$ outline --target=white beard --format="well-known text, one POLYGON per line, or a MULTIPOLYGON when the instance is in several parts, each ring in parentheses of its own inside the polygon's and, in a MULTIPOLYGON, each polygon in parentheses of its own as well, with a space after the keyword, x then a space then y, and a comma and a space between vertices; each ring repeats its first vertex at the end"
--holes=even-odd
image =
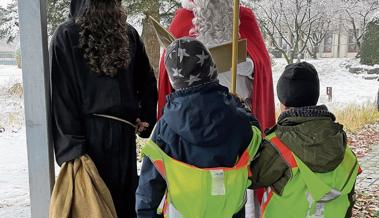
POLYGON ((233 1, 229 0, 194 0, 192 10, 194 14, 194 18, 193 21, 194 27, 191 31, 190 34, 195 36, 208 47, 219 45, 223 43, 231 41, 232 37, 233 27, 233 1))
POLYGON ((194 8, 194 3, 190 0, 180 0, 182 7, 186 9, 191 10, 194 8))

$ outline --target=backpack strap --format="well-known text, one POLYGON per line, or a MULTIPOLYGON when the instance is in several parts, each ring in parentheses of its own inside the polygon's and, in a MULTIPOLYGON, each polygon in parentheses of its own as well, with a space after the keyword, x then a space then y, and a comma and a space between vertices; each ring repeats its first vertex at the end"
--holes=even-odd
MULTIPOLYGON (((343 190, 337 190, 325 184, 323 180, 315 173, 299 158, 288 148, 288 146, 283 143, 280 138, 278 138, 274 133, 266 137, 271 143, 275 147, 276 147, 279 152, 283 158, 291 168, 299 168, 301 173, 300 175, 306 185, 308 190, 314 201, 329 201, 334 199, 338 197, 342 194, 346 194, 351 191, 354 181, 354 180, 349 179, 343 190)), ((351 157, 351 151, 348 147, 345 153, 345 159, 350 156, 351 157)), ((358 170, 358 165, 352 168, 358 170)), ((347 164, 346 160, 341 164, 347 164)), ((344 167, 350 167, 348 166, 341 166, 344 167)), ((350 166, 351 169, 351 163, 350 166)))
POLYGON ((358 173, 359 166, 354 154, 349 147, 347 147, 345 153, 343 161, 336 169, 337 170, 342 168, 350 171, 347 180, 346 184, 342 188, 341 190, 337 190, 332 187, 328 185, 315 173, 299 158, 295 154, 294 156, 299 167, 301 177, 305 183, 314 201, 327 202, 335 199, 341 195, 346 195, 350 193, 355 183, 355 179, 350 178, 358 173))
MULTIPOLYGON (((240 158, 235 166, 236 169, 241 168, 249 165, 250 163, 254 158, 259 149, 262 139, 262 135, 260 130, 256 127, 254 126, 252 127, 253 135, 252 139, 248 147, 241 156, 240 158)), ((248 173, 251 174, 251 171, 248 173)))
POLYGON ((332 200, 340 196, 341 192, 337 190, 335 190, 331 187, 326 184, 302 161, 297 157, 295 156, 296 161, 299 167, 300 175, 306 185, 308 190, 314 201, 319 201, 323 199, 323 200, 327 201, 332 200))
POLYGON ((333 191, 333 189, 327 185, 310 169, 293 153, 283 141, 274 134, 267 137, 273 146, 278 150, 280 154, 287 163, 291 168, 299 168, 300 172, 301 172, 300 176, 301 176, 308 189, 311 196, 314 201, 319 201, 326 195, 328 199, 331 198, 335 198, 342 194, 337 191, 333 191), (327 196, 329 192, 331 196, 327 196))
POLYGON ((142 150, 142 154, 145 155, 151 160, 155 167, 162 176, 162 177, 166 179, 166 170, 165 170, 163 158, 164 154, 162 150, 150 139, 149 139, 143 147, 142 150))
POLYGON ((271 134, 271 135, 266 138, 270 141, 270 142, 278 151, 283 158, 291 168, 295 168, 299 166, 298 165, 292 152, 288 147, 288 146, 283 143, 275 134, 271 134))
MULTIPOLYGON (((150 139, 149 139, 143 147, 142 150, 142 154, 148 156, 149 158, 153 163, 156 168, 162 176, 164 178, 166 178, 166 173, 164 165, 164 159, 167 155, 159 146, 150 139)), ((248 147, 241 156, 237 163, 234 167, 229 169, 239 169, 248 166, 255 156, 259 149, 262 138, 261 131, 256 127, 254 126, 252 127, 253 135, 252 139, 248 147)), ((251 171, 250 170, 249 175, 251 175, 251 171)))

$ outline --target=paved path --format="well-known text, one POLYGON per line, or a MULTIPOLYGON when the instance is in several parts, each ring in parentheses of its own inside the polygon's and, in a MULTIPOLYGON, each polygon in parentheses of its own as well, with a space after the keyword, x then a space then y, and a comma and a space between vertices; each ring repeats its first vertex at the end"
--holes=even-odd
POLYGON ((362 174, 358 176, 357 183, 357 188, 362 189, 369 189, 379 185, 379 144, 374 146, 373 146, 371 151, 364 157, 360 160, 360 163, 363 170, 362 174))

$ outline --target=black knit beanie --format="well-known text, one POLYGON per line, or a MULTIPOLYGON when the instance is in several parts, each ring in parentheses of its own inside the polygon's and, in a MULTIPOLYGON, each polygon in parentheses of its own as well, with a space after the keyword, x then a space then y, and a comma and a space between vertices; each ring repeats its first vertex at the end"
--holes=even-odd
POLYGON ((210 53, 206 47, 199 41, 195 39, 191 38, 181 38, 176 40, 170 45, 166 48, 165 62, 165 66, 172 86, 175 90, 179 90, 208 83, 217 81, 217 70, 210 53))
POLYGON ((300 62, 302 63, 291 64, 286 67, 278 82, 277 87, 277 94, 279 99, 282 104, 288 107, 297 107, 312 106, 317 105, 320 93, 320 84, 318 74, 314 66, 306 62, 300 62))

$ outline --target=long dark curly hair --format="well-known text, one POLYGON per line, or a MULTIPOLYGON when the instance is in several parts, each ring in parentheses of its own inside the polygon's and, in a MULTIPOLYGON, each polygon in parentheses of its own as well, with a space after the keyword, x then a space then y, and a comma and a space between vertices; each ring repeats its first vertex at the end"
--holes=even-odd
POLYGON ((120 0, 90 0, 75 21, 80 27, 80 46, 84 56, 91 70, 99 75, 116 76, 121 69, 126 69, 130 61, 129 48, 128 28, 127 19, 127 12, 123 7, 120 0))

